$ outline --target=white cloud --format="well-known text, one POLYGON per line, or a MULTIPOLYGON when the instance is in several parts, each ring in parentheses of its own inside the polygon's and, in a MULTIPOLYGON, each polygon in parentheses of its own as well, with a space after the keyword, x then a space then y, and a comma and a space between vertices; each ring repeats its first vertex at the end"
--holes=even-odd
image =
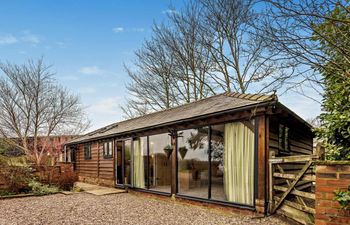
POLYGON ((174 9, 166 9, 168 10, 163 10, 162 13, 165 14, 176 14, 179 12, 174 9))
POLYGON ((146 30, 143 28, 132 28, 131 31, 136 32, 143 32, 146 30))
POLYGON ((113 28, 113 30, 115 33, 119 33, 124 31, 124 28, 122 27, 117 27, 113 28))
POLYGON ((22 35, 20 38, 21 41, 33 44, 35 45, 40 43, 41 41, 41 39, 36 35, 31 33, 31 31, 24 31, 23 30, 22 35))
POLYGON ((105 116, 118 115, 118 117, 121 113, 120 105, 122 101, 122 98, 120 97, 105 97, 101 99, 100 99, 94 104, 88 108, 88 110, 91 114, 100 116, 101 117, 105 116))
POLYGON ((18 42, 18 39, 12 35, 11 34, 9 35, 0 36, 0 45, 5 45, 14 44, 18 42))
POLYGON ((98 67, 96 66, 86 66, 88 67, 83 67, 79 69, 79 72, 83 74, 92 75, 100 75, 104 73, 105 72, 98 67))

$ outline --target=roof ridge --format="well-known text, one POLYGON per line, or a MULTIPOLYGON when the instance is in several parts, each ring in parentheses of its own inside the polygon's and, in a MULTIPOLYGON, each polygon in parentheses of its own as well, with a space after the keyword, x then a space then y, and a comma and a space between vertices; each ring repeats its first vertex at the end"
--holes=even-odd
POLYGON ((264 94, 253 94, 245 93, 229 92, 225 92, 224 95, 226 96, 243 99, 247 100, 258 101, 275 100, 277 100, 277 98, 276 94, 272 94, 268 95, 264 94))

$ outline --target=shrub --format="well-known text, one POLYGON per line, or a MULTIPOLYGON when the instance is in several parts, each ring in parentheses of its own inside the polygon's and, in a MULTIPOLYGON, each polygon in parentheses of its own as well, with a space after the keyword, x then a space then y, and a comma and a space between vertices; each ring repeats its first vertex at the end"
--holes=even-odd
POLYGON ((72 190, 73 187, 75 182, 77 181, 77 175, 73 172, 68 171, 61 173, 60 177, 59 177, 57 185, 61 188, 60 189, 68 191, 72 190))
POLYGON ((4 186, 7 188, 6 191, 15 193, 26 192, 30 190, 29 186, 28 188, 28 183, 31 178, 32 180, 32 171, 29 165, 28 165, 24 163, 15 162, 17 163, 12 162, 5 157, 1 157, 0 160, 0 176, 1 176, 4 183, 4 186))
POLYGON ((341 191, 339 190, 335 192, 335 200, 337 200, 341 206, 343 210, 344 209, 350 209, 350 186, 349 186, 347 191, 341 191))
POLYGON ((30 181, 29 184, 28 184, 34 194, 39 195, 53 194, 58 192, 59 190, 59 188, 58 187, 46 185, 39 182, 33 179, 33 180, 30 181))

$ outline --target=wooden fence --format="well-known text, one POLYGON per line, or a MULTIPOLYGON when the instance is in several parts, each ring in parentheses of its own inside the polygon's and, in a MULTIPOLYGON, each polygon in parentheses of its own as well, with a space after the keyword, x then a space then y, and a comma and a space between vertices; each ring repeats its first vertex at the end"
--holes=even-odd
POLYGON ((273 152, 271 152, 269 162, 269 213, 272 214, 276 212, 303 224, 314 224, 315 204, 315 183, 316 179, 314 161, 319 157, 315 155, 296 155, 284 157, 275 157, 273 152))

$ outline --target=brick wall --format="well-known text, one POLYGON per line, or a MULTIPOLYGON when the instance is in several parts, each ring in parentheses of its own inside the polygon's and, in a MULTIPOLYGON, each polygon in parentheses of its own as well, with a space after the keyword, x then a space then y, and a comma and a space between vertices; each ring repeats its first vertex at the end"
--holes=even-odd
POLYGON ((331 225, 350 224, 350 210, 343 210, 339 204, 334 198, 334 191, 339 190, 346 190, 350 184, 350 165, 316 165, 316 187, 315 191, 316 197, 315 207, 316 211, 315 218, 315 224, 320 225, 325 225, 323 224, 331 225))

